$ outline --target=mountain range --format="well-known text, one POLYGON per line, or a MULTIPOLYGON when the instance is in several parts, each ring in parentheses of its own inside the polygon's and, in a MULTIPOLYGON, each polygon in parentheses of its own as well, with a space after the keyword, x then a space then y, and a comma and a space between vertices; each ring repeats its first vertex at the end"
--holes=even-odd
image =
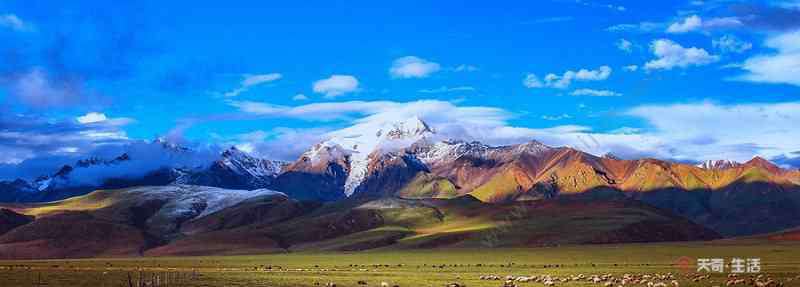
POLYGON ((155 186, 173 184, 189 184, 248 190, 268 187, 287 162, 263 159, 251 156, 233 147, 223 151, 214 160, 185 160, 199 155, 187 148, 158 140, 148 144, 148 152, 156 154, 140 158, 135 155, 125 153, 110 159, 94 157, 77 161, 72 165, 65 165, 52 174, 40 176, 30 182, 19 178, 13 181, 0 181, 0 202, 40 202, 58 200, 80 195, 99 189, 111 189, 138 186, 155 186), (164 157, 168 159, 163 163, 148 163, 153 157, 164 157))
MULTIPOLYGON (((235 148, 227 149, 209 164, 198 166, 164 165, 134 177, 111 176, 87 185, 77 178, 83 169, 110 168, 141 160, 127 153, 111 159, 90 158, 29 182, 21 180, 0 182, 0 201, 8 202, 0 216, 0 250, 14 251, 8 258, 162 255, 240 254, 292 250, 358 250, 380 248, 420 248, 444 246, 523 246, 557 244, 702 240, 779 232, 800 227, 800 171, 783 169, 758 156, 744 163, 722 160, 695 165, 655 159, 623 160, 610 155, 600 157, 569 147, 551 147, 535 141, 502 147, 442 138, 418 116, 401 121, 348 129, 312 147, 291 163, 256 158, 235 148), (100 242, 106 232, 118 232, 121 239, 88 247, 86 242, 100 242), (105 228, 105 232, 73 233, 69 227, 105 228), (64 250, 53 246, 70 246, 76 249, 64 250)), ((157 141, 168 154, 191 154, 191 150, 157 141)))

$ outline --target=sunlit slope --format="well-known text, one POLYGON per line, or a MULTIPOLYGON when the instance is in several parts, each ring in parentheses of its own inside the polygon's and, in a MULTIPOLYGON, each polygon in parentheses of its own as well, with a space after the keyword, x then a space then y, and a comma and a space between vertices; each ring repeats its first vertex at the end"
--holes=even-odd
MULTIPOLYGON (((529 144, 496 148, 470 144, 436 145, 417 153, 428 166, 394 194, 406 198, 444 198, 468 194, 483 202, 492 203, 537 200, 579 194, 607 196, 616 193, 686 217, 729 236, 772 232, 800 225, 800 217, 792 215, 800 211, 800 171, 784 170, 758 156, 745 163, 718 167, 702 167, 681 163, 653 159, 623 160, 612 157, 599 157, 570 148, 552 148, 533 142, 529 144), (446 197, 434 190, 433 186, 444 186, 446 197), (458 154, 454 150, 466 149, 458 154)), ((383 174, 378 170, 375 175, 383 174)))

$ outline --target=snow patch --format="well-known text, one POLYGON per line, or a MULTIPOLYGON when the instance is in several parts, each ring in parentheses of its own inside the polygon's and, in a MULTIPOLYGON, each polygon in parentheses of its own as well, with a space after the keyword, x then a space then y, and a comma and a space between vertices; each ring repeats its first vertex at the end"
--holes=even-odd
POLYGON ((266 189, 250 190, 238 190, 224 189, 212 187, 185 185, 171 185, 167 186, 138 187, 125 190, 129 195, 134 197, 137 201, 152 200, 162 200, 167 202, 158 213, 160 213, 171 219, 191 217, 197 219, 236 205, 246 200, 261 196, 274 196, 278 195, 287 196, 283 193, 266 189))

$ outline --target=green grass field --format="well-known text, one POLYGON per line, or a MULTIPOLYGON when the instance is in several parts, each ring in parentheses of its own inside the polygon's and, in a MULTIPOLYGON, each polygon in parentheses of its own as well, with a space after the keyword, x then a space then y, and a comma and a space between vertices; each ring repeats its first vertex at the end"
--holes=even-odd
MULTIPOLYGON (((559 276, 585 274, 664 273, 682 273, 673 263, 683 256, 694 258, 724 258, 726 262, 733 258, 761 258, 763 274, 783 281, 800 275, 800 244, 759 241, 738 240, 707 243, 679 243, 571 246, 519 249, 450 249, 360 252, 348 253, 300 253, 242 256, 204 257, 133 258, 20 261, 0 261, 0 286, 127 286, 127 275, 131 274, 135 284, 139 277, 152 278, 157 274, 163 286, 323 286, 328 282, 335 282, 339 286, 358 286, 357 281, 364 281, 370 286, 380 286, 381 282, 406 286, 443 286, 448 283, 458 282, 467 286, 502 286, 502 281, 479 281, 480 275, 550 275, 559 276)), ((724 274, 711 273, 712 278, 696 284, 679 275, 680 286, 723 286, 724 274)), ((599 286, 590 283, 573 281, 555 286, 599 286)), ((784 286, 800 286, 800 280, 792 280, 784 286)), ((519 283, 519 286, 542 286, 542 283, 519 283)))

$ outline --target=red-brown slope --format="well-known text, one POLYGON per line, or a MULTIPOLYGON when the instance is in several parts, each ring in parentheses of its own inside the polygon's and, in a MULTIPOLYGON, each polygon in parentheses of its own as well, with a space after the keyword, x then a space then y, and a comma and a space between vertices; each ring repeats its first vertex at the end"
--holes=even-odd
POLYGON ((112 222, 96 218, 85 212, 67 212, 38 219, 33 222, 14 229, 0 237, 0 258, 9 259, 69 258, 124 256, 138 256, 145 246, 146 242, 142 232, 131 226, 112 222))
POLYGON ((302 200, 314 200, 331 201, 345 198, 344 185, 350 169, 346 154, 339 146, 327 146, 317 145, 310 151, 305 153, 296 161, 285 168, 268 187, 282 192, 295 199, 302 200))
POLYGON ((782 232, 770 236, 767 238, 771 240, 786 241, 800 241, 800 229, 793 229, 795 230, 790 230, 782 232))
MULTIPOLYGON (((743 235, 770 232, 800 225, 800 217, 795 216, 800 210, 800 171, 787 171, 757 156, 747 163, 705 168, 682 163, 653 159, 625 160, 608 157, 598 157, 570 148, 550 148, 535 142, 523 145, 490 147, 474 143, 453 142, 413 148, 410 152, 420 157, 430 168, 430 178, 447 181, 456 186, 458 195, 469 194, 485 202, 498 203, 549 198, 561 195, 616 191, 620 194, 687 217, 727 235, 743 235)), ((416 194, 405 187, 405 194, 416 194)))

